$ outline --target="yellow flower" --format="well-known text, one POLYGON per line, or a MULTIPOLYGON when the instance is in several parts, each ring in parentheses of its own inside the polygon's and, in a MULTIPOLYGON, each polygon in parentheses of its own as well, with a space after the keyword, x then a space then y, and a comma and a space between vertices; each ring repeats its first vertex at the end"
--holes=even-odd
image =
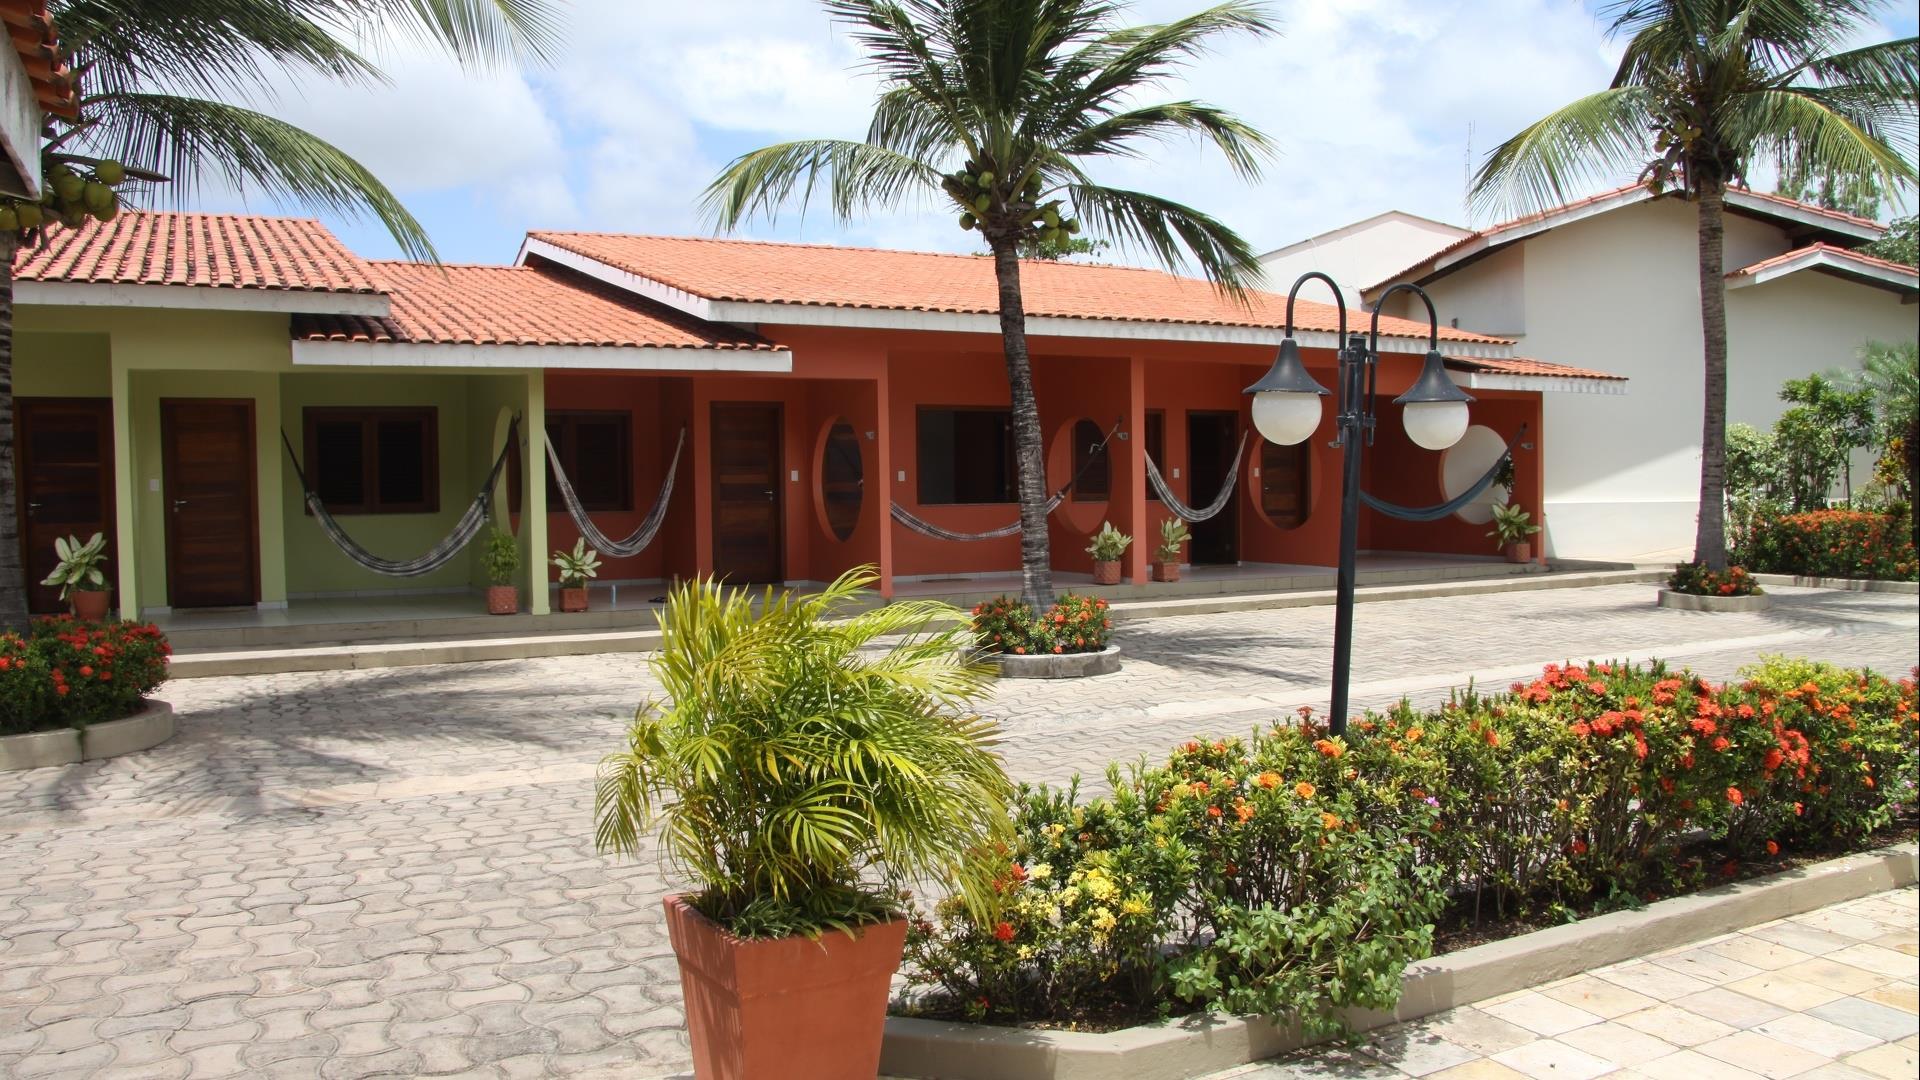
POLYGON ((1143 916, 1149 913, 1151 908, 1146 900, 1136 895, 1125 899, 1121 906, 1122 914, 1129 916, 1143 916))
POLYGON ((1091 921, 1093 926, 1102 933, 1111 931, 1117 925, 1117 919, 1111 910, 1105 907, 1101 907, 1096 909, 1091 921))
POLYGON ((1029 880, 1036 882, 1045 881, 1051 877, 1052 871, 1050 864, 1046 863, 1037 863, 1027 871, 1029 880))

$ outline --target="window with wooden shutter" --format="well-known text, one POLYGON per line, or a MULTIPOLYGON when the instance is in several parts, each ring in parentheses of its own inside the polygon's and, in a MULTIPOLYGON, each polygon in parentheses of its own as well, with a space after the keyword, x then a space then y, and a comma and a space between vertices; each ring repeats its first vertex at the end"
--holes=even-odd
POLYGON ((1074 479, 1071 497, 1074 501, 1106 501, 1111 497, 1111 467, 1107 446, 1102 445, 1104 434, 1097 423, 1083 418, 1076 422, 1072 430, 1074 479))
MULTIPOLYGON (((583 507, 589 511, 626 511, 632 509, 631 456, 631 414, 624 411, 557 411, 546 414, 547 433, 583 507)), ((548 476, 548 505, 551 512, 565 509, 549 471, 548 476)))
POLYGON ((1260 458, 1261 511, 1274 524, 1282 528, 1294 528, 1304 523, 1310 512, 1311 440, 1287 447, 1262 440, 1260 458))
POLYGON ((924 407, 918 410, 917 443, 919 501, 922 505, 1010 503, 1016 501, 1015 460, 1009 411, 1003 409, 979 408, 924 407))
POLYGON ((306 477, 330 513, 337 515, 438 512, 439 484, 437 465, 437 410, 431 407, 310 407, 303 410, 306 477))

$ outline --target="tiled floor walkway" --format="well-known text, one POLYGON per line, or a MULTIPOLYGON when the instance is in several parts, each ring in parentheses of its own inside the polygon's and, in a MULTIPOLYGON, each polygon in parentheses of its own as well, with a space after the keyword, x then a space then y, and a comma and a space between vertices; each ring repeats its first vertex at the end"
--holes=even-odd
POLYGON ((1372 1033, 1357 1049, 1301 1053, 1288 1059, 1221 1074, 1211 1080, 1278 1080, 1283 1077, 1428 1078, 1432 1080, 1586 1080, 1600 1076, 1662 1080, 1718 1080, 1744 1077, 1913 1080, 1920 1075, 1920 938, 1915 937, 1920 892, 1907 888, 1764 924, 1372 1033))

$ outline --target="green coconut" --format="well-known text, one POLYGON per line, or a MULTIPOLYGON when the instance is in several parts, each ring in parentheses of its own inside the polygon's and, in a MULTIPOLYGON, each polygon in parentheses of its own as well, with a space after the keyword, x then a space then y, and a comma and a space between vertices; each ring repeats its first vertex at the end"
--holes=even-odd
POLYGON ((976 197, 973 202, 976 213, 985 214, 991 207, 992 201, 990 196, 983 193, 976 197))
POLYGON ((40 204, 28 202, 14 204, 13 210, 21 228, 33 228, 45 223, 45 214, 40 204))
POLYGON ((126 171, 124 165, 116 160, 107 159, 99 162, 93 170, 98 181, 109 186, 117 186, 126 179, 126 171))
POLYGON ((13 233, 19 231, 21 225, 18 213, 10 206, 0 206, 0 233, 13 233))
POLYGON ((975 228, 977 223, 975 215, 969 212, 961 214, 959 218, 959 226, 964 230, 971 230, 975 228))
POLYGON ((73 202, 82 198, 86 183, 73 171, 62 166, 48 174, 49 185, 58 198, 63 202, 73 202))
POLYGON ((113 190, 104 183, 97 181, 85 183, 83 190, 82 201, 89 213, 97 214, 112 204, 115 197, 113 190))

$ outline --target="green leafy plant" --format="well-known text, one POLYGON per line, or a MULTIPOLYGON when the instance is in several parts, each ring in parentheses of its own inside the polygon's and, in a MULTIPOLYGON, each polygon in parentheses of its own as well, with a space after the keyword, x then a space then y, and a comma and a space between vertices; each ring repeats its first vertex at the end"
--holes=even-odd
POLYGON ((71 591, 105 591, 107 587, 106 579, 100 568, 106 560, 106 541, 102 533, 97 532, 84 543, 76 536, 55 538, 55 547, 59 562, 42 584, 46 586, 59 586, 61 600, 67 600, 71 591))
POLYGON ((1102 562, 1118 561, 1132 542, 1132 538, 1118 530, 1111 522, 1103 522, 1101 529, 1093 536, 1089 545, 1085 550, 1095 561, 1102 562))
POLYGON ((1920 581, 1920 564, 1907 514, 1836 509, 1794 514, 1756 516, 1744 529, 1735 532, 1736 555, 1741 564, 1756 572, 1835 578, 1920 581))
POLYGON ((1715 571, 1700 563, 1677 563, 1666 584, 1669 590, 1692 595, 1713 596, 1743 596, 1760 594, 1764 592, 1748 570, 1740 566, 1733 566, 1725 570, 1715 571))
POLYGON ((514 585, 515 575, 520 565, 520 552, 515 536, 496 526, 489 530, 483 557, 484 568, 490 584, 497 586, 514 585))
POLYGON ((1183 546, 1191 540, 1191 534, 1186 522, 1178 517, 1169 517, 1160 524, 1160 542, 1156 550, 1156 557, 1163 562, 1178 562, 1183 546))
POLYGON ((598 552, 594 549, 586 546, 584 539, 578 539, 572 550, 555 550, 551 562, 558 571, 559 584, 564 588, 583 588, 590 579, 596 578, 601 564, 598 552))
POLYGON ((1539 525, 1531 523, 1529 513, 1516 504, 1509 503, 1493 507, 1493 529, 1486 534, 1489 538, 1496 538, 1498 547, 1502 548, 1525 541, 1529 537, 1542 531, 1539 525))
POLYGON ((945 877, 974 908, 984 910, 991 889, 968 869, 967 854, 1004 841, 1011 787, 992 748, 996 727, 967 709, 988 685, 993 670, 976 660, 963 613, 943 603, 919 600, 854 611, 878 574, 862 566, 809 597, 770 589, 757 597, 706 577, 674 586, 660 614, 662 644, 650 667, 666 698, 642 704, 623 749, 602 760, 596 791, 596 842, 601 852, 638 853, 647 829, 657 827, 665 854, 694 888, 694 907, 740 937, 807 935, 884 920, 898 913, 900 885, 945 877))
POLYGON ((972 608, 972 628, 976 644, 984 651, 1024 655, 1098 652, 1106 648, 1112 624, 1107 600, 1067 592, 1061 595, 1047 611, 1037 615, 1023 602, 1002 595, 972 608))
POLYGON ((91 624, 64 617, 35 620, 28 637, 13 633, 0 634, 0 735, 63 728, 78 728, 130 715, 167 678, 170 648, 163 634, 152 624, 121 621, 91 624))

